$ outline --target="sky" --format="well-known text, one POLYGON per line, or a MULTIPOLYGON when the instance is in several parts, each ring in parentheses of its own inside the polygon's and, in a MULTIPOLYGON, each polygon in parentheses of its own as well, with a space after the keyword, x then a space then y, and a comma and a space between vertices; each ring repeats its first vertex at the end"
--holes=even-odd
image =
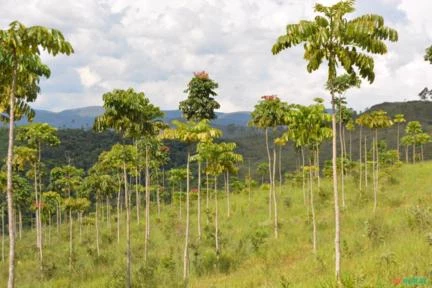
MULTIPOLYGON (((278 95, 281 99, 290 103, 310 104, 315 97, 325 98, 329 106, 329 97, 324 88, 326 78, 325 67, 311 74, 307 73, 301 47, 285 50, 277 55, 272 55, 271 49, 278 36, 284 34, 286 25, 314 17, 314 0, 120 0, 1 0, 0 27, 5 30, 11 21, 18 20, 27 26, 38 25, 59 29, 71 43, 76 52, 70 57, 42 55, 52 72, 51 78, 41 81, 41 93, 32 107, 54 111, 103 104, 102 95, 114 89, 126 89, 130 87, 144 92, 151 102, 164 110, 178 109, 178 103, 187 97, 184 91, 194 72, 205 70, 219 85, 217 99, 221 105, 221 112, 251 111, 262 95, 278 95)), ((383 101, 390 102, 418 99, 418 93, 426 86, 432 87, 432 65, 424 61, 425 49, 432 44, 432 33, 431 0, 357 0, 355 15, 374 13, 384 16, 386 24, 399 32, 399 41, 388 45, 389 51, 385 56, 375 56, 376 80, 372 85, 364 81, 360 89, 352 89, 346 94, 349 105, 359 112, 383 101)), ((336 0, 322 0, 317 2, 327 5, 334 4, 336 0)))

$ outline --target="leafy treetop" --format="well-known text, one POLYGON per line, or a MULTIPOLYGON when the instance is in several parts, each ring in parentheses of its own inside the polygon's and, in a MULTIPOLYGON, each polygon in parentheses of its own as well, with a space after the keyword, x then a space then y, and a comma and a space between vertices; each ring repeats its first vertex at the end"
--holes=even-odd
POLYGON ((183 92, 188 93, 188 98, 185 100, 180 102, 179 108, 183 115, 187 120, 199 121, 205 119, 211 120, 216 118, 215 110, 220 108, 220 104, 213 97, 218 95, 214 90, 218 88, 218 84, 214 80, 210 79, 208 73, 204 71, 194 73, 194 76, 188 84, 188 88, 183 92))

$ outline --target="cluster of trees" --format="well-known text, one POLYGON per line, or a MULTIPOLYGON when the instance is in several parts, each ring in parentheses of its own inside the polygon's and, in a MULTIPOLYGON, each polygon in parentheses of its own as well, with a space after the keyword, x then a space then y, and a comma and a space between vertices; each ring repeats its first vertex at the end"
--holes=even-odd
MULTIPOLYGON (((117 240, 120 244, 121 212, 125 211, 126 243, 126 287, 132 287, 131 233, 132 207, 136 209, 136 222, 140 223, 141 195, 143 191, 145 208, 144 262, 147 258, 151 234, 150 219, 152 197, 156 201, 158 214, 161 209, 161 201, 173 202, 174 188, 171 195, 165 187, 165 172, 163 168, 168 161, 167 153, 169 149, 164 143, 168 140, 186 143, 186 168, 171 169, 168 174, 169 182, 180 187, 186 181, 184 193, 179 192, 181 212, 181 196, 185 195, 186 208, 183 259, 183 280, 187 283, 189 276, 189 262, 191 193, 197 194, 197 239, 202 237, 201 184, 206 183, 206 208, 209 209, 210 183, 214 184, 214 245, 216 256, 220 254, 218 207, 218 180, 222 175, 227 201, 227 217, 231 216, 230 201, 230 175, 235 174, 244 158, 236 151, 236 143, 220 142, 221 131, 210 126, 210 120, 216 117, 214 110, 221 106, 215 99, 218 84, 205 72, 196 72, 185 90, 188 96, 179 106, 186 121, 174 121, 171 126, 161 122, 162 112, 142 93, 132 89, 111 91, 103 95, 105 113, 95 120, 94 129, 98 131, 112 130, 120 135, 121 143, 100 154, 97 161, 87 172, 70 165, 52 168, 47 174, 41 154, 44 147, 60 144, 55 129, 46 124, 30 124, 19 129, 15 136, 14 121, 24 116, 30 119, 35 115, 28 104, 37 98, 40 78, 50 76, 50 69, 39 59, 42 49, 52 55, 73 53, 73 48, 58 30, 36 26, 27 27, 14 21, 7 30, 0 30, 0 61, 2 69, 0 76, 0 109, 2 120, 9 123, 8 152, 5 171, 0 174, 1 191, 6 189, 9 243, 9 288, 14 287, 15 238, 22 233, 22 213, 33 214, 41 270, 43 267, 43 225, 50 227, 52 219, 56 218, 57 230, 66 217, 69 227, 69 264, 73 266, 74 220, 78 220, 80 228, 85 211, 94 210, 96 248, 99 256, 99 222, 104 205, 107 221, 110 226, 110 212, 115 202, 117 217, 117 240), (191 177, 197 175, 197 190, 191 188, 191 177), (18 219, 18 233, 14 230, 18 219), (196 161, 196 172, 191 168, 196 161), (15 145, 15 138, 20 145, 15 145)), ((331 176, 333 180, 335 227, 335 276, 337 284, 341 283, 340 215, 339 192, 345 207, 344 178, 351 170, 351 134, 356 124, 360 126, 359 150, 364 152, 364 157, 360 154, 358 165, 360 175, 364 175, 364 188, 368 185, 368 172, 371 167, 376 211, 380 169, 384 150, 378 138, 378 130, 398 124, 398 142, 395 159, 399 161, 399 125, 404 123, 403 114, 391 119, 382 110, 368 113, 354 119, 352 111, 346 107, 345 92, 352 87, 360 87, 361 78, 373 83, 375 78, 373 54, 385 54, 387 50, 385 40, 398 41, 398 32, 384 25, 384 19, 378 15, 364 15, 354 18, 347 18, 348 14, 353 13, 355 1, 345 0, 331 6, 315 5, 315 11, 319 14, 312 20, 288 25, 286 33, 278 38, 272 49, 274 54, 303 43, 309 73, 318 70, 323 62, 327 64, 327 79, 325 86, 331 95, 332 113, 327 113, 322 99, 316 98, 314 104, 307 106, 285 103, 276 95, 263 96, 254 109, 250 125, 265 130, 267 163, 260 168, 268 173, 269 185, 268 203, 269 219, 273 219, 274 237, 278 238, 277 170, 279 174, 279 187, 282 185, 281 148, 290 141, 301 154, 301 169, 304 203, 312 217, 313 253, 317 252, 317 232, 314 202, 314 186, 320 187, 321 170, 319 152, 323 142, 332 138, 331 176), (361 134, 364 126, 373 132, 371 152, 367 147, 367 139, 361 134), (349 133, 349 149, 346 148, 345 132, 349 133), (339 158, 337 152, 339 134, 339 158)), ((419 123, 414 121, 407 124, 401 143, 405 148, 408 163, 408 147, 412 149, 412 162, 419 158, 416 147, 420 147, 422 160, 424 144, 430 141, 430 137, 423 132, 419 123)), ((425 59, 430 61, 430 50, 425 59)), ((5 214, 2 207, 2 221, 5 214)))

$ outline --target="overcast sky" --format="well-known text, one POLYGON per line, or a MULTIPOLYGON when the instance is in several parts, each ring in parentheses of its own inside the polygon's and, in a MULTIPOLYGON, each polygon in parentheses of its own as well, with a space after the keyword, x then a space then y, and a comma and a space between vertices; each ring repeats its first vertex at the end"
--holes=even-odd
MULTIPOLYGON (((152 102, 164 109, 177 109, 179 101, 186 97, 184 90, 194 71, 206 70, 219 84, 217 100, 221 103, 221 111, 228 112, 252 109, 261 95, 278 94, 283 100, 293 103, 309 104, 315 96, 330 99, 324 89, 325 77, 324 70, 308 75, 301 48, 286 50, 274 57, 271 53, 271 48, 277 37, 285 32, 286 24, 313 17, 314 0, 91 0, 1 0, 0 25, 4 30, 12 20, 18 20, 27 25, 43 25, 61 30, 74 47, 76 53, 71 56, 43 57, 52 69, 52 77, 42 82, 42 92, 33 107, 55 111, 79 107, 102 104, 102 94, 116 88, 134 88, 145 92, 152 102)), ((389 45, 389 53, 384 56, 376 56, 376 81, 371 85, 364 82, 361 89, 352 90, 347 95, 350 106, 359 111, 383 101, 399 101, 418 99, 418 93, 426 86, 432 87, 432 66, 423 60, 425 48, 432 45, 432 0, 357 0, 357 14, 376 13, 384 16, 387 25, 397 29, 399 33, 399 42, 389 45)), ((321 0, 321 4, 334 4, 335 0, 321 0)))

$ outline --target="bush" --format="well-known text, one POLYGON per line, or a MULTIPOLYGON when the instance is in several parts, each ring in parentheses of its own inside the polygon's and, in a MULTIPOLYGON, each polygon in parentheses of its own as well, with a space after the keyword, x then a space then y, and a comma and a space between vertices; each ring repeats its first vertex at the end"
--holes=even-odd
POLYGON ((414 207, 413 207, 408 210, 408 224, 411 229, 417 229, 424 230, 429 228, 432 227, 432 208, 428 207, 429 208, 418 206, 418 205, 414 207))

